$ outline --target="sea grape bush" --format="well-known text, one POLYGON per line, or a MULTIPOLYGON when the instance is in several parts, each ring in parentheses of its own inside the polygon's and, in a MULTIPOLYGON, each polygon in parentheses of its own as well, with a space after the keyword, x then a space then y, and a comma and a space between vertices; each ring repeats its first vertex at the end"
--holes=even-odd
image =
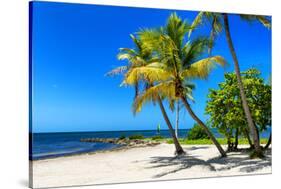
MULTIPOLYGON (((238 136, 242 136, 248 138, 249 144, 252 145, 249 131, 247 125, 247 121, 244 113, 237 83, 237 76, 233 73, 226 73, 224 77, 225 77, 225 81, 218 84, 218 89, 210 89, 208 96, 207 105, 205 109, 206 115, 207 113, 210 117, 208 122, 229 140, 229 146, 233 138, 234 137, 238 143, 238 136)), ((271 85, 265 82, 261 75, 259 70, 252 68, 242 73, 242 79, 244 86, 245 92, 254 122, 259 132, 261 132, 271 127, 271 85)))

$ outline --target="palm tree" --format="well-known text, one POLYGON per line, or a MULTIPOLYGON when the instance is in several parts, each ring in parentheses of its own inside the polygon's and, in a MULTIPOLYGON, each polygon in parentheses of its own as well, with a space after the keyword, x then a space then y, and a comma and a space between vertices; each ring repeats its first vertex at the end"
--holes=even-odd
MULTIPOLYGON (((127 75, 135 69, 157 61, 157 57, 152 57, 152 55, 151 51, 143 49, 142 46, 142 42, 134 36, 132 34, 131 37, 135 45, 135 49, 125 48, 121 48, 117 58, 120 60, 126 60, 128 61, 128 65, 119 67, 114 69, 108 73, 106 74, 109 75, 124 74, 126 80, 127 75)), ((175 153, 176 155, 180 155, 185 153, 180 144, 175 134, 174 130, 166 112, 165 108, 162 101, 165 97, 166 96, 160 96, 159 94, 155 94, 155 98, 153 100, 154 103, 158 103, 165 121, 168 127, 174 143, 176 149, 175 153)), ((144 86, 144 90, 145 90, 149 87, 153 87, 153 82, 150 81, 141 77, 136 76, 130 84, 134 86, 135 88, 135 95, 133 109, 134 114, 136 114, 141 109, 136 110, 136 106, 135 105, 137 100, 140 93, 139 88, 140 90, 140 85, 142 82, 144 86)), ((173 110, 173 102, 170 102, 170 106, 173 110)), ((120 85, 124 85, 125 83, 124 82, 120 85)))
MULTIPOLYGON (((258 156, 262 157, 263 155, 262 150, 260 144, 258 129, 254 123, 247 101, 241 77, 240 68, 237 56, 232 39, 229 26, 228 14, 226 13, 199 12, 192 24, 192 28, 189 33, 189 36, 194 28, 195 28, 205 20, 211 24, 211 29, 209 49, 209 54, 211 48, 213 45, 214 38, 224 29, 227 41, 228 46, 232 56, 233 60, 239 88, 243 107, 248 124, 250 130, 252 135, 254 144, 255 152, 258 156)), ((270 21, 264 16, 254 15, 238 15, 244 20, 250 22, 254 21, 258 21, 266 27, 269 28, 271 27, 270 21)))
POLYGON ((207 58, 200 59, 204 53, 209 44, 209 40, 203 37, 197 38, 194 40, 185 42, 184 38, 190 28, 186 21, 182 21, 174 12, 169 18, 166 26, 159 29, 145 30, 139 32, 140 38, 143 43, 143 47, 152 51, 159 57, 159 62, 155 62, 141 67, 136 68, 130 72, 128 74, 124 82, 128 84, 132 84, 135 77, 144 77, 151 81, 154 81, 155 85, 147 89, 144 94, 138 96, 136 103, 137 107, 141 107, 141 105, 149 99, 154 98, 155 94, 159 94, 173 100, 181 100, 192 118, 204 129, 223 157, 225 157, 226 153, 208 128, 193 111, 187 100, 187 98, 191 93, 192 88, 190 86, 189 80, 195 78, 206 79, 215 64, 225 65, 224 59, 220 56, 211 56, 207 58))

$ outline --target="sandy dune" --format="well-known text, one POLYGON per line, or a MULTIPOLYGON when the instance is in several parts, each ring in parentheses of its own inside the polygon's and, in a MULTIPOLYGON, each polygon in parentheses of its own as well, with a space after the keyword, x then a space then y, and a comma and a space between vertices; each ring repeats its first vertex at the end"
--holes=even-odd
POLYGON ((83 185, 126 182, 145 181, 192 178, 240 175, 261 174, 271 173, 271 152, 267 151, 267 158, 262 160, 258 159, 251 160, 246 153, 240 152, 230 153, 227 158, 219 158, 219 154, 214 146, 208 145, 203 145, 183 146, 187 154, 178 158, 173 157, 174 148, 171 144, 161 144, 157 146, 127 149, 118 151, 95 153, 97 154, 88 154, 44 160, 36 161, 33 162, 33 188, 44 187, 65 186, 74 185, 83 185))

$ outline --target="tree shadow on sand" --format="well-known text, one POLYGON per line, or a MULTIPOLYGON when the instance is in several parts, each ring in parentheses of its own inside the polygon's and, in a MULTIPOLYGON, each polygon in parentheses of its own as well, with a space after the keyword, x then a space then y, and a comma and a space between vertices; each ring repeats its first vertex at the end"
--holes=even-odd
MULTIPOLYGON (((239 168, 240 173, 250 173, 262 169, 266 167, 271 166, 271 150, 266 150, 266 158, 262 159, 249 159, 249 152, 243 151, 233 153, 229 153, 227 157, 223 158, 219 157, 212 158, 205 161, 201 159, 196 156, 188 154, 175 157, 167 156, 159 156, 151 157, 150 165, 151 163, 150 169, 154 168, 167 167, 177 167, 173 169, 158 174, 152 177, 155 178, 159 178, 169 174, 175 173, 182 170, 190 168, 194 166, 201 166, 215 172, 229 170, 235 168, 239 168)), ((200 147, 192 147, 187 150, 187 152, 192 150, 203 149, 200 147)))
POLYGON ((250 159, 249 156, 249 152, 245 151, 235 152, 236 153, 233 152, 228 154, 228 157, 224 158, 218 158, 218 157, 210 159, 206 162, 213 164, 225 165, 224 167, 218 168, 217 167, 216 171, 221 171, 230 169, 238 167, 240 167, 239 170, 241 172, 246 172, 248 173, 256 171, 262 169, 266 167, 271 166, 271 150, 266 150, 265 153, 265 158, 261 159, 250 159))

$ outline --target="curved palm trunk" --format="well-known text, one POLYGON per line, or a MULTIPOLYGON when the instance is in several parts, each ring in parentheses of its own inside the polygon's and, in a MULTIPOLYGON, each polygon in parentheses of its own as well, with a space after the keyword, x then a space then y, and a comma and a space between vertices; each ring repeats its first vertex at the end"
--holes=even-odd
POLYGON ((209 137, 215 145, 220 153, 222 157, 226 157, 226 153, 225 152, 221 146, 213 135, 209 130, 207 126, 198 118, 191 108, 185 97, 181 97, 183 96, 180 97, 184 105, 191 116, 205 131, 209 137))
POLYGON ((179 104, 179 100, 177 100, 177 104, 176 115, 176 119, 175 134, 178 139, 178 135, 179 121, 179 113, 180 109, 179 104))
POLYGON ((272 134, 271 132, 267 143, 265 147, 263 148, 267 149, 271 144, 271 142, 272 138, 271 140, 272 134))
POLYGON ((170 121, 163 105, 162 101, 158 95, 158 103, 160 107, 162 113, 166 123, 169 129, 170 133, 172 136, 173 140, 176 150, 176 155, 178 155, 185 154, 185 153, 178 140, 175 134, 174 130, 170 121))
POLYGON ((262 155, 262 151, 260 145, 259 137, 258 132, 254 124, 250 111, 249 107, 247 102, 245 93, 241 77, 240 70, 237 57, 232 40, 230 33, 229 25, 228 20, 228 16, 225 12, 223 15, 224 21, 224 25, 227 42, 232 56, 234 62, 235 72, 237 77, 238 85, 240 90, 240 94, 242 102, 243 107, 248 124, 250 130, 253 138, 254 146, 256 153, 262 155))

